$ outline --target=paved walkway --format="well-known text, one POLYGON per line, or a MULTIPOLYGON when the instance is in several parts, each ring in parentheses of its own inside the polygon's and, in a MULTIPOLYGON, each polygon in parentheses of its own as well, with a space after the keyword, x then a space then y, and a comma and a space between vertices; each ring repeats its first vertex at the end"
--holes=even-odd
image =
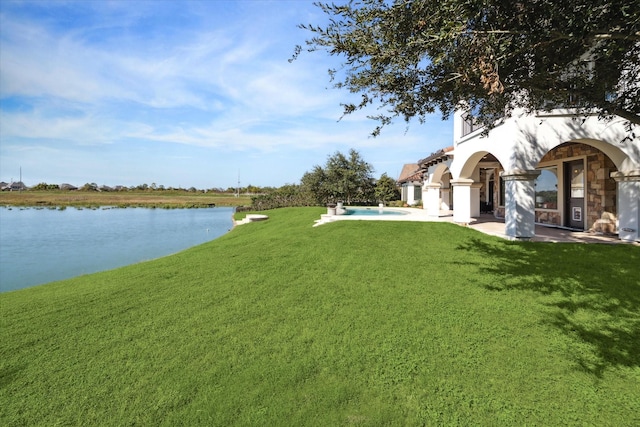
MULTIPOLYGON (((605 243, 610 244, 627 244, 640 246, 640 243, 627 242, 619 240, 617 236, 605 235, 597 233, 579 232, 559 228, 535 225, 535 236, 531 241, 547 242, 605 243)), ((368 216, 346 215, 322 215, 321 219, 316 222, 315 226, 330 222, 341 220, 375 220, 398 221, 453 222, 453 215, 451 211, 441 211, 439 217, 429 217, 425 209, 411 208, 389 208, 385 207, 384 210, 405 212, 405 215, 374 215, 368 216)), ((490 235, 501 237, 506 239, 504 219, 495 218, 492 214, 483 214, 478 218, 474 218, 468 227, 490 235)))

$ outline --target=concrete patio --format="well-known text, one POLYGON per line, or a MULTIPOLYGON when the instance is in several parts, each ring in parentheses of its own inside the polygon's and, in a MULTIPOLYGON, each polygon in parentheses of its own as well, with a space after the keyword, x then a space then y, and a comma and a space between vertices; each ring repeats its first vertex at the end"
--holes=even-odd
MULTIPOLYGON (((535 225, 535 237, 530 241, 541 242, 562 242, 585 243, 627 244, 640 246, 640 244, 620 240, 616 235, 609 235, 584 231, 575 231, 568 229, 539 225, 535 225)), ((504 220, 496 218, 489 214, 483 214, 468 226, 489 235, 501 237, 506 239, 504 220)))
MULTIPOLYGON (((628 242, 619 240, 616 235, 608 235, 583 231, 573 231, 568 229, 535 225, 535 237, 530 241, 541 242, 562 242, 585 243, 624 244, 635 246, 640 246, 639 242, 628 242)), ((339 215, 322 215, 320 220, 316 221, 315 226, 330 222, 344 220, 370 220, 403 221, 444 222, 453 222, 453 211, 441 211, 438 217, 429 217, 426 210, 417 208, 393 208, 385 207, 384 210, 405 212, 405 215, 381 215, 377 216, 339 215)), ((482 214, 477 218, 473 218, 471 223, 465 226, 486 234, 500 237, 506 239, 504 219, 496 218, 491 214, 482 214)))

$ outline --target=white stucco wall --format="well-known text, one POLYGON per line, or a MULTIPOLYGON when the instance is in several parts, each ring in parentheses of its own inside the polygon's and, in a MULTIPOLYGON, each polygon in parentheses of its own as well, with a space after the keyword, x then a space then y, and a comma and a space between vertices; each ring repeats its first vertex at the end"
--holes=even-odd
POLYGON ((421 184, 422 183, 413 181, 408 183, 403 183, 401 191, 401 200, 405 202, 409 205, 415 205, 420 200, 416 198, 416 193, 420 194, 421 184))
MULTIPOLYGON (((557 146, 568 141, 588 143, 602 151, 615 163, 619 170, 632 170, 640 168, 640 139, 628 138, 630 134, 625 127, 625 120, 618 118, 607 122, 592 116, 584 120, 575 118, 565 111, 559 110, 552 114, 528 115, 522 114, 516 115, 491 131, 487 137, 480 137, 480 130, 463 137, 460 132, 453 132, 458 138, 454 141, 455 157, 450 169, 454 178, 471 178, 478 160, 486 153, 491 153, 498 159, 505 170, 533 170, 544 155, 557 146)), ((462 116, 458 112, 454 117, 454 128, 462 130, 462 116)), ((636 133, 640 133, 640 128, 636 133)))

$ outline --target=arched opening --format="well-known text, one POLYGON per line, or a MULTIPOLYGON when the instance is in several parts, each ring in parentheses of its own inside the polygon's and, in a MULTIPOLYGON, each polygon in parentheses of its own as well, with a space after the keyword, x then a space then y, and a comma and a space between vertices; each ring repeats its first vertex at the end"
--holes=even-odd
POLYGON ((542 157, 536 168, 541 172, 535 183, 535 221, 539 224, 563 227, 579 230, 589 230, 615 233, 615 224, 618 212, 617 201, 617 185, 611 174, 618 171, 616 164, 601 148, 605 146, 588 141, 584 142, 567 142, 560 144, 549 151, 542 157))
POLYGON ((438 217, 442 215, 448 215, 448 211, 452 210, 453 202, 451 187, 452 175, 451 176, 450 166, 452 162, 452 147, 448 147, 432 154, 428 157, 419 161, 419 165, 425 172, 425 181, 422 189, 423 193, 423 207, 431 217, 438 217))
POLYGON ((453 195, 451 185, 452 176, 449 167, 444 162, 434 167, 433 173, 431 174, 430 185, 435 186, 439 184, 438 206, 438 210, 443 211, 448 211, 453 209, 453 195))
POLYGON ((461 197, 454 197, 466 212, 455 216, 461 220, 467 217, 476 217, 482 214, 493 214, 499 217, 504 217, 504 185, 501 180, 500 173, 503 169, 500 161, 495 155, 487 151, 479 151, 470 156, 460 169, 460 177, 454 180, 453 191, 463 192, 465 194, 457 194, 461 197), (468 192, 469 202, 467 199, 468 192))
POLYGON ((485 153, 480 159, 477 164, 478 174, 478 181, 480 185, 479 191, 480 213, 490 213, 495 214, 498 207, 504 204, 503 196, 501 199, 501 194, 505 194, 501 190, 500 172, 502 167, 498 159, 492 153, 485 153))

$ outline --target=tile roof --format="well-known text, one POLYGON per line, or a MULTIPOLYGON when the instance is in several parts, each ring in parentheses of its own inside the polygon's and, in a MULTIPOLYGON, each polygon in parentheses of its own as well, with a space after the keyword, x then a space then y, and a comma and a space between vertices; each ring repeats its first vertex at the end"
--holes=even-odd
POLYGON ((398 183, 401 184, 406 182, 417 181, 421 181, 423 172, 418 164, 414 163, 410 164, 405 164, 398 179, 398 183))
POLYGON ((452 152, 454 148, 453 146, 450 146, 433 153, 429 156, 425 158, 418 161, 418 164, 422 167, 427 167, 433 164, 438 163, 446 159, 450 156, 454 156, 452 152))

